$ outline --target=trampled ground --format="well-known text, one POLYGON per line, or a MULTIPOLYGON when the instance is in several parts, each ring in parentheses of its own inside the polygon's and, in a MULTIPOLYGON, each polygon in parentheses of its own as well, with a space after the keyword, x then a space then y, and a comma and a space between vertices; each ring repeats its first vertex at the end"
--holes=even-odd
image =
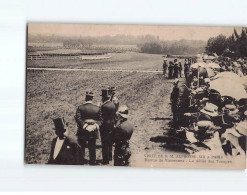
MULTIPOLYGON (((66 71, 58 70, 54 71, 40 70, 27 70, 26 135, 26 153, 25 155, 26 163, 35 163, 42 164, 47 162, 49 156, 51 140, 54 136, 52 118, 63 116, 69 124, 70 136, 76 139, 75 135, 77 126, 74 117, 77 106, 83 103, 86 90, 93 90, 95 93, 95 103, 99 103, 101 90, 104 86, 116 86, 120 104, 126 104, 129 108, 130 115, 129 120, 135 125, 135 131, 132 137, 130 146, 132 151, 131 165, 135 166, 137 159, 134 157, 145 151, 147 153, 151 152, 162 153, 165 149, 158 143, 151 142, 150 139, 163 134, 168 127, 168 123, 171 118, 171 114, 169 102, 170 95, 172 88, 172 81, 164 78, 162 74, 158 73, 122 72, 96 72, 66 71)), ((61 62, 57 61, 42 61, 28 62, 28 67, 53 67, 70 68, 74 67, 78 68, 121 69, 146 70, 162 70, 162 55, 156 55, 132 53, 128 54, 117 54, 109 60, 101 63, 76 61, 70 60, 61 62)), ((102 159, 101 154, 101 149, 97 149, 97 160, 102 159)))

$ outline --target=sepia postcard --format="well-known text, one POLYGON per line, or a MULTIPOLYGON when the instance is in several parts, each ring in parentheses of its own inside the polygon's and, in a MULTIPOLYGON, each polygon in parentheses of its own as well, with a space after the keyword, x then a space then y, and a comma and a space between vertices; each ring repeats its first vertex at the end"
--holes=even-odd
POLYGON ((27 27, 26 83, 25 150, 25 164, 107 166, 156 167, 236 169, 246 169, 247 104, 247 27, 176 26, 146 25, 77 24, 43 23, 29 23, 27 27))

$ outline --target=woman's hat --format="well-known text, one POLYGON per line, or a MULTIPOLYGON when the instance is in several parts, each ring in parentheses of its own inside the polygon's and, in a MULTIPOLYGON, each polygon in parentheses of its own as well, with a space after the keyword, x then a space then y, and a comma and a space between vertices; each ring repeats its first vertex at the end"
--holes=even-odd
POLYGON ((237 124, 236 129, 241 135, 243 135, 247 136, 247 123, 245 122, 241 122, 237 124))
POLYGON ((213 116, 218 116, 218 107, 215 105, 211 103, 206 103, 205 107, 201 110, 199 111, 210 116, 215 117, 213 116))
POLYGON ((118 114, 124 118, 128 118, 128 107, 125 105, 121 106, 120 106, 117 112, 117 114, 118 114))

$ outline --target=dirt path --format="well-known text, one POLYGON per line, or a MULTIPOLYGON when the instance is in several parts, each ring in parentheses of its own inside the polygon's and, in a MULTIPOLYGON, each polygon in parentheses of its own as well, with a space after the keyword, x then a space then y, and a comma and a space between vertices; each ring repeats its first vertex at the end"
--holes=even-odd
POLYGON ((163 75, 155 75, 156 78, 152 86, 154 87, 148 89, 149 92, 146 97, 146 103, 142 105, 138 108, 138 112, 134 113, 134 119, 138 119, 139 121, 133 119, 134 124, 139 123, 139 126, 137 126, 131 140, 131 147, 132 155, 130 161, 130 166, 142 166, 144 160, 146 155, 153 154, 157 155, 164 154, 164 152, 169 153, 169 151, 163 147, 164 143, 160 142, 154 142, 150 140, 155 139, 163 136, 163 135, 169 128, 169 123, 172 118, 171 114, 171 110, 169 102, 170 98, 170 94, 172 90, 173 84, 172 85, 173 80, 168 80, 163 77, 163 75))

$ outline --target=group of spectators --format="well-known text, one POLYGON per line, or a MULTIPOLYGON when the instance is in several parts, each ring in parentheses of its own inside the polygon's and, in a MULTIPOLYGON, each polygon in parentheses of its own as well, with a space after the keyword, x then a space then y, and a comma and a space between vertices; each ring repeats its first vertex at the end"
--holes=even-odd
MULTIPOLYGON (((176 59, 173 60, 175 61, 169 61, 169 65, 166 58, 165 60, 164 58, 163 67, 163 75, 169 79, 175 79, 179 77, 182 77, 182 71, 183 69, 181 61, 179 61, 176 59)), ((194 58, 186 58, 185 60, 184 69, 184 73, 189 70, 188 69, 189 65, 196 62, 196 59, 194 58)))
POLYGON ((75 116, 75 120, 78 127, 76 135, 77 137, 77 142, 68 136, 69 128, 63 117, 54 119, 53 120, 55 128, 54 128, 56 136, 52 142, 50 156, 47 164, 65 164, 75 165, 73 164, 81 165, 85 164, 94 165, 106 165, 110 164, 116 166, 128 166, 131 153, 129 146, 130 139, 134 130, 133 126, 128 119, 128 107, 125 105, 120 105, 116 93, 116 87, 109 87, 106 89, 102 89, 102 93, 101 95, 102 101, 100 105, 96 105, 93 101, 94 97, 94 93, 91 91, 87 91, 85 97, 85 102, 78 106, 75 116), (96 159, 96 150, 97 146, 96 143, 98 139, 100 142, 102 155, 102 159, 96 159), (85 151, 87 147, 89 151, 89 159, 85 159, 85 151), (113 154, 113 145, 115 145, 113 154))
POLYGON ((242 77, 246 75, 247 60, 241 59, 220 58, 209 61, 205 59, 201 59, 201 62, 191 63, 186 59, 184 66, 184 72, 186 80, 184 83, 177 79, 174 80, 174 85, 170 100, 173 114, 172 130, 170 132, 170 136, 178 138, 180 144, 183 143, 184 148, 188 153, 193 153, 207 150, 219 155, 221 154, 235 156, 245 154, 246 150, 247 122, 247 95, 246 90, 240 81, 242 77))

